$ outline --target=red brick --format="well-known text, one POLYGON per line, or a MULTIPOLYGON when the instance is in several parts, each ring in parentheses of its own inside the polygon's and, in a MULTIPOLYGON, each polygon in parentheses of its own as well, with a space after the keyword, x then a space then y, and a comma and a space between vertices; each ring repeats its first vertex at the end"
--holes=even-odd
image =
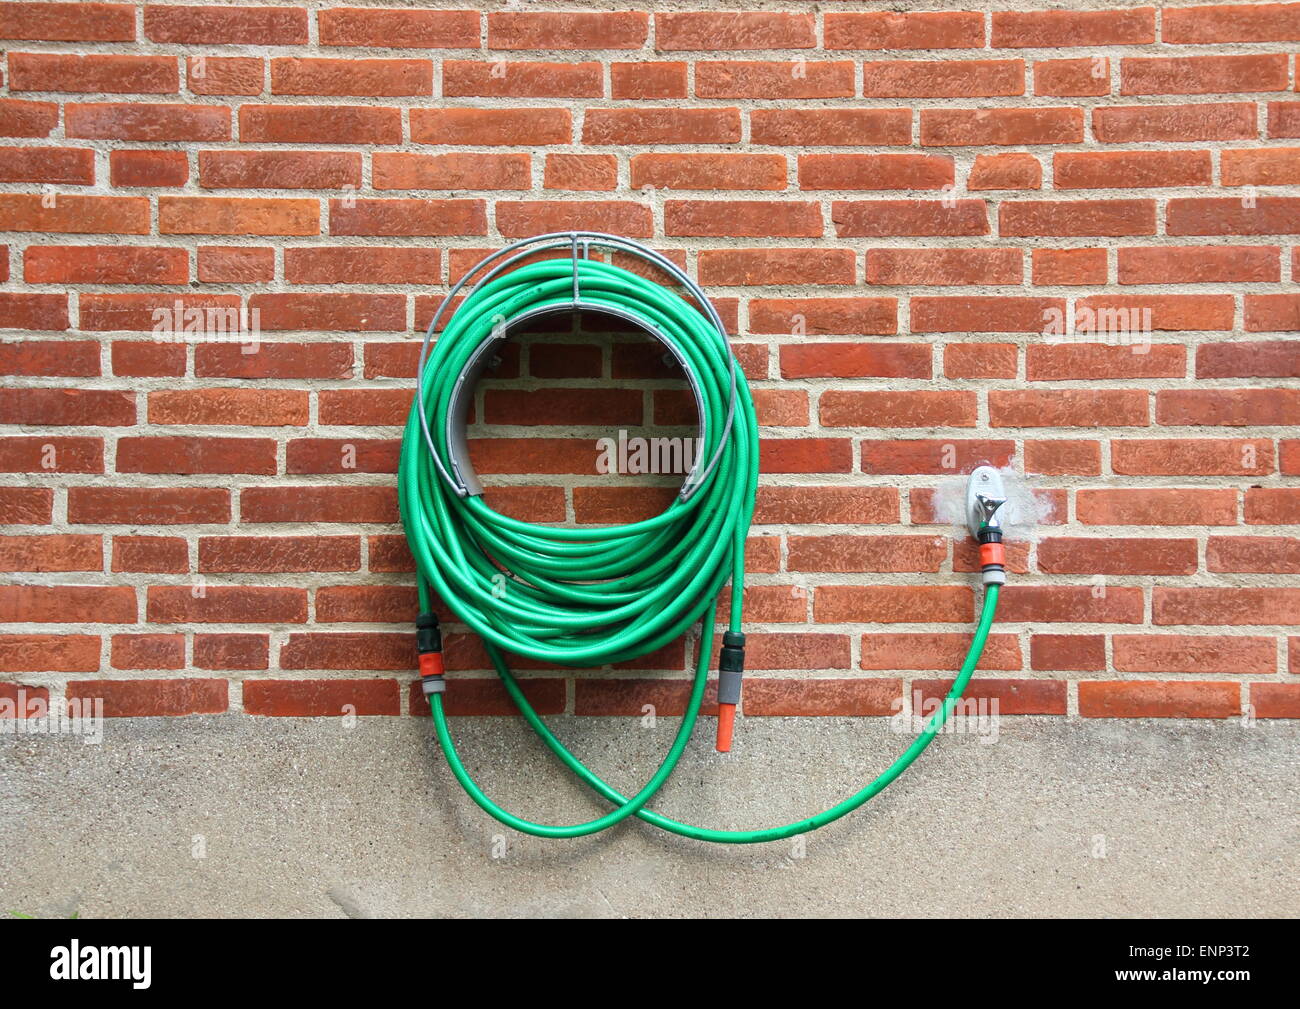
POLYGON ((0 181, 11 182, 60 183, 70 185, 91 185, 94 181, 94 152, 89 149, 49 147, 35 147, 27 148, 8 147, 0 149, 0 181))
POLYGON ((1205 103, 1188 105, 1150 105, 1098 107, 1093 110, 1093 130, 1095 138, 1102 143, 1175 142, 1249 139, 1256 138, 1258 131, 1255 106, 1250 103, 1233 103, 1213 104, 1205 103))
POLYGON ((1034 633, 1031 639, 1030 654, 1030 667, 1035 670, 1084 671, 1100 671, 1106 669, 1105 639, 1103 635, 1082 635, 1034 633))
POLYGON ((1279 248, 1263 246, 1216 246, 1200 245, 1182 247, 1122 248, 1118 249, 1118 279, 1120 284, 1137 284, 1255 282, 1280 281, 1279 248))
POLYGON ((319 206, 315 199, 287 199, 240 197, 159 196, 159 230, 160 234, 263 235, 315 235, 320 233, 319 206))
POLYGON ((1055 237, 1149 235, 1155 234, 1156 225, 1155 200, 1129 199, 1108 200, 1058 200, 1048 201, 1028 200, 1003 203, 999 209, 999 233, 1005 237, 1051 236, 1055 237))
POLYGON ((670 62, 614 62, 610 64, 611 97, 615 99, 649 99, 686 98, 688 91, 687 63, 674 61, 670 62))
POLYGON ((749 310, 749 331, 758 334, 838 335, 889 334, 896 332, 896 301, 891 298, 774 298, 751 300, 749 310))
POLYGON ((911 60, 869 61, 863 64, 863 94, 867 97, 990 97, 1017 96, 1025 93, 1025 62, 1018 59, 919 62, 911 60))
POLYGON ((839 146, 888 145, 903 146, 911 143, 911 111, 906 109, 875 109, 834 108, 830 109, 756 109, 751 112, 751 143, 784 146, 839 146))
POLYGON ((111 571, 118 572, 184 573, 189 572, 188 540, 177 537, 155 536, 114 536, 112 544, 111 571))
POLYGON ((255 96, 264 92, 264 61, 259 57, 226 57, 205 55, 188 57, 186 75, 188 88, 192 94, 255 96))
POLYGON ((788 538, 787 570, 818 572, 909 572, 926 571, 937 572, 948 556, 947 540, 933 536, 848 536, 837 534, 829 536, 792 536, 788 538))
POLYGON ((228 686, 226 681, 218 679, 135 679, 126 681, 104 680, 69 681, 66 692, 68 699, 102 700, 104 717, 120 717, 183 716, 195 714, 222 714, 228 710, 228 686))
POLYGON ((686 12, 682 13, 656 13, 655 18, 655 43, 658 50, 747 50, 812 48, 816 46, 814 13, 740 12, 686 12))
POLYGON ((120 391, 46 388, 20 388, 16 389, 0 389, 0 423, 49 426, 84 425, 115 427, 136 424, 135 394, 120 391))
POLYGON ((347 343, 314 343, 299 344, 278 343, 257 345, 256 353, 246 353, 244 346, 231 343, 203 343, 195 348, 195 376, 201 378, 211 377, 264 378, 319 378, 342 379, 353 377, 353 350, 347 343))
POLYGON ((1110 62, 1107 57, 1094 57, 1042 60, 1034 61, 1034 95, 1045 96, 1076 97, 1102 96, 1110 94, 1110 62))
POLYGON ((302 8, 270 7, 224 7, 145 4, 144 17, 145 37, 154 42, 212 45, 219 44, 284 45, 304 44, 308 42, 308 12, 302 8))
POLYGON ((1300 588, 1173 588, 1158 586, 1153 589, 1153 622, 1158 625, 1293 625, 1300 621, 1300 588))
POLYGON ((279 95, 378 96, 427 96, 432 94, 433 66, 431 61, 418 59, 343 59, 285 57, 271 59, 271 93, 279 95))
POLYGON ((245 188, 262 189, 275 188, 320 189, 357 188, 361 183, 361 154, 349 152, 308 151, 204 151, 199 154, 200 185, 204 188, 245 188))
POLYGON ((755 201, 667 200, 664 205, 664 233, 671 236, 796 237, 819 237, 823 230, 820 206, 812 202, 755 201))
POLYGON ((967 182, 967 188, 974 191, 997 190, 1035 190, 1041 188, 1042 178, 1042 165, 1036 157, 1028 154, 1009 153, 996 155, 982 154, 977 155, 967 182))
POLYGON ((1250 332, 1289 332, 1300 331, 1300 296, 1292 294, 1280 294, 1276 295, 1249 295, 1245 296, 1244 315, 1245 329, 1250 332))
MULTIPOLYGON (((245 488, 240 496, 241 518, 246 522, 295 522, 394 523, 398 518, 395 488, 388 486, 284 487, 245 488)), ((480 466, 479 472, 487 472, 480 466)))
POLYGON ((591 230, 625 235, 631 237, 649 237, 653 230, 652 214, 649 208, 638 202, 612 201, 502 201, 495 206, 497 226, 503 236, 517 238, 558 231, 577 230, 591 230))
POLYGON ((855 96, 854 65, 851 61, 790 62, 786 61, 698 61, 695 65, 695 93, 697 97, 714 99, 743 98, 773 99, 778 98, 797 99, 851 97, 855 96))
POLYGON ((82 330, 98 332, 125 331, 154 332, 161 339, 170 337, 178 340, 184 335, 176 329, 175 322, 186 312, 202 313, 206 325, 215 331, 219 325, 225 327, 224 331, 232 333, 239 327, 240 298, 236 295, 188 294, 183 296, 177 292, 173 294, 148 294, 126 293, 83 294, 80 299, 79 325, 82 330), (165 324, 172 329, 159 328, 165 324))
MULTIPOLYGON (((100 666, 100 638, 95 635, 73 634, 2 634, 0 638, 0 672, 8 673, 25 672, 55 673, 64 672, 97 672, 100 666)), ((0 689, 15 686, 6 682, 0 689)), ((33 692, 33 688, 28 688, 29 697, 33 692)))
POLYGON ((178 634, 131 634, 112 636, 110 664, 117 669, 140 670, 172 670, 185 668, 185 636, 178 634))
POLYGON ((1022 280, 1023 255, 1019 249, 881 249, 868 249, 866 279, 869 284, 932 286, 972 286, 1019 285, 1022 280))
POLYGON ((284 249, 285 279, 292 284, 436 284, 440 282, 441 263, 439 250, 432 249, 367 246, 363 247, 301 247, 284 249))
POLYGON ((1105 249, 1046 249, 1034 248, 1032 252, 1032 272, 1034 285, 1101 285, 1106 283, 1108 274, 1107 254, 1105 249))
POLYGON ((837 237, 974 236, 989 234, 989 227, 985 201, 978 199, 959 199, 948 203, 941 200, 899 200, 833 201, 831 213, 837 237))
POLYGON ((135 587, 126 586, 74 586, 0 585, 0 622, 7 623, 137 623, 137 600, 135 587))
MULTIPOLYGON (((985 711, 995 717, 1005 715, 1065 715, 1067 710, 1067 685, 1063 682, 1045 680, 976 678, 967 688, 955 711, 957 716, 978 717, 985 711), (976 704, 974 710, 963 705, 976 704)), ((936 710, 950 691, 954 680, 914 680, 911 687, 914 693, 913 710, 936 710)))
MULTIPOLYGON (((1178 575, 1195 574, 1198 565, 1197 542, 1193 539, 1049 537, 1038 544, 1038 566, 1042 572, 1057 574, 1115 575, 1126 574, 1159 574, 1178 575)), ((1080 515, 1081 522, 1090 521, 1080 515)))
POLYGON ((1148 488, 1086 489, 1077 491, 1076 510, 1078 520, 1085 525, 1236 525, 1238 492, 1230 488, 1148 488))
POLYGON ((102 537, 95 535, 57 534, 53 535, 12 535, 0 536, 0 571, 13 572, 29 571, 50 572, 83 571, 103 571, 102 537))
MULTIPOLYGON (((458 691, 447 692, 444 709, 448 716, 518 716, 518 709, 500 682, 495 676, 491 678, 457 678, 458 691)), ((558 678, 529 678, 520 681, 520 688, 535 711, 540 714, 560 714, 566 710, 566 681, 558 678)), ((421 685, 416 681, 409 688, 411 714, 429 717, 428 702, 423 694, 421 685)))
MULTIPOLYGON (((318 622, 351 622, 412 623, 420 610, 415 587, 386 585, 370 586, 323 586, 316 591, 316 617, 318 622)), ((440 603, 435 603, 435 609, 445 613, 445 607, 440 603)))
MULTIPOLYGON (((617 160, 613 155, 595 154, 565 154, 547 153, 545 161, 544 188, 571 191, 613 191, 617 186, 617 160)), ((639 188, 634 181, 633 188, 639 188)))
POLYGON ((360 633, 312 633, 291 633, 279 653, 279 668, 285 670, 307 669, 352 670, 414 670, 416 665, 415 637, 409 632, 400 634, 360 633))
POLYGON ((1261 536, 1210 536, 1207 542, 1206 560, 1208 571, 1259 573, 1300 573, 1300 538, 1261 536))
POLYGON ((9 435, 0 444, 0 472, 53 473, 103 473, 103 439, 96 437, 72 437, 24 436, 9 435))
POLYGON ((471 10, 379 10, 359 8, 320 9, 317 14, 320 45, 339 46, 387 47, 408 49, 425 48, 478 48, 480 36, 479 13, 471 10))
POLYGON ((3 510, 9 524, 30 524, 49 525, 52 518, 53 492, 50 488, 12 487, 0 487, 0 506, 3 510))
POLYGON ((1150 188, 1211 185, 1212 179, 1211 155, 1208 150, 1196 151, 1146 151, 1124 152, 1101 151, 1058 153, 1054 155, 1054 186, 1059 189, 1150 188))
POLYGON ((1114 681, 1086 681, 1079 684, 1079 714, 1084 717, 1129 718, 1161 717, 1176 718, 1227 718, 1237 716, 1241 711, 1240 690, 1237 684, 1208 682, 1114 681))
POLYGON ((249 311, 259 311, 262 330, 277 331, 294 330, 368 332, 404 330, 406 326, 406 297, 399 294, 383 294, 322 292, 318 293, 278 293, 256 294, 249 297, 249 311))
POLYGON ((1163 425, 1190 425, 1263 426, 1300 424, 1300 390, 1284 389, 1215 389, 1161 390, 1156 394, 1156 422, 1163 425))
POLYGON ((222 141, 231 139, 231 112, 227 107, 180 104, 125 103, 66 103, 65 108, 65 136, 72 138, 165 142, 188 141, 222 141))
POLYGON ((1165 344, 1153 345, 1149 343, 1132 346, 1097 344, 1037 344, 1026 348, 1026 376, 1029 381, 1059 381, 1063 380, 1180 377, 1186 374, 1186 350, 1181 345, 1165 344))
POLYGON ((802 190, 938 190, 954 184, 954 165, 949 157, 916 154, 811 154, 798 156, 799 185, 802 190))
POLYGON ((123 150, 110 152, 110 181, 114 187, 175 187, 184 185, 188 181, 189 173, 188 158, 184 152, 174 151, 123 150))
MULTIPOLYGON (((871 670, 945 670, 961 666, 972 637, 965 633, 873 633, 862 636, 860 668, 871 670)), ((989 637, 980 662, 980 669, 1019 670, 1023 663, 1017 636, 1009 634, 994 634, 989 637)))
MULTIPOLYGON (((687 109, 651 108, 595 108, 586 110, 581 141, 589 145, 676 144, 717 144, 738 142, 741 137, 740 112, 734 108, 687 109)), ((568 142, 567 129, 563 137, 550 142, 568 142)), ((535 111, 529 111, 529 118, 535 116, 535 111)), ((509 143, 521 142, 513 139, 509 143)))
POLYGON ((1268 683, 1252 683, 1250 687, 1250 702, 1256 716, 1262 718, 1300 718, 1300 684, 1268 683))
POLYGON ((1222 184, 1226 186, 1253 185, 1292 185, 1300 183, 1300 147, 1282 148, 1224 150, 1221 155, 1222 184))
POLYGON ((1006 587, 1000 601, 998 618, 1008 622, 1053 623, 1063 622, 1112 623, 1137 624, 1143 621, 1143 591, 1140 587, 1091 585, 1076 586, 1064 585, 1028 585, 1017 583, 1006 587))
POLYGON ((1266 3, 1262 4, 1235 4, 1165 9, 1161 36, 1166 43, 1259 42, 1300 40, 1300 5, 1292 3, 1266 3))
POLYGON ((803 525, 814 524, 875 524, 897 522, 899 510, 897 489, 888 487, 808 486, 792 487, 764 486, 759 488, 754 520, 758 524, 786 523, 803 525))
POLYGON ((442 94, 451 97, 603 97, 603 66, 598 62, 556 63, 521 61, 497 62, 458 60, 444 60, 442 72, 442 94))
POLYGON ((256 283, 270 281, 274 276, 275 254, 272 248, 254 248, 239 246, 199 246, 197 252, 199 281, 207 283, 256 283))
POLYGON ((991 14, 992 31, 991 44, 994 48, 1013 47, 1027 47, 1038 48, 1155 43, 1155 7, 1142 7, 1113 11, 1072 11, 1060 10, 1023 12, 999 11, 991 14))
MULTIPOLYGON (((578 679, 575 684, 574 714, 578 715, 597 716, 642 716, 648 706, 657 716, 678 717, 684 713, 691 686, 689 681, 682 679, 611 679, 603 677, 578 679)), ((716 688, 712 686, 706 689, 705 701, 700 710, 705 716, 716 714, 716 688)))
POLYGON ((348 715, 397 715, 401 713, 401 691, 396 679, 366 680, 272 680, 250 679, 245 681, 243 691, 245 713, 253 715, 295 717, 328 717, 348 715))
POLYGON ((1288 91, 1288 61, 1285 55, 1250 54, 1246 55, 1212 55, 1188 57, 1126 58, 1121 60, 1121 95, 1156 94, 1208 94, 1244 92, 1288 91))
MULTIPOLYGON (((48 137, 58 122, 58 107, 57 103, 0 98, 0 136, 37 138, 48 137)), ((0 17, 3 17, 3 8, 0 8, 0 17)))
POLYGON ((1300 488, 1278 487, 1251 487, 1246 489, 1244 515, 1247 524, 1300 524, 1300 488))
POLYGON ((10 52, 8 58, 10 92, 30 91, 85 93, 142 93, 161 94, 176 93, 179 89, 179 73, 175 57, 158 55, 29 53, 10 52))
POLYGON ((243 104, 239 110, 239 136, 243 143, 330 143, 347 143, 377 145, 402 143, 402 114, 400 109, 374 106, 272 105, 243 104))
MULTIPOLYGON (((53 341, 23 340, 0 343, 0 373, 11 375, 57 377, 94 377, 100 374, 100 345, 94 341, 53 341)), ((0 295, 0 313, 4 312, 3 299, 0 295)))
POLYGON ((784 156, 773 154, 706 153, 681 154, 660 153, 634 154, 630 159, 631 185, 633 189, 660 188, 675 190, 709 190, 726 189, 749 190, 781 190, 787 188, 787 163, 784 156))
POLYGON ((280 389, 207 388, 178 390, 157 390, 149 393, 149 423, 154 424, 197 425, 293 426, 306 425, 308 418, 308 393, 304 391, 280 389))
POLYGON ((0 330, 7 329, 54 331, 66 330, 69 325, 66 295, 21 293, 0 293, 0 330))
POLYGON ((1064 299, 991 296, 914 296, 911 300, 911 329, 913 333, 950 332, 1022 332, 1043 333, 1053 313, 1064 312, 1064 299))
POLYGON ((852 443, 847 439, 817 438, 766 438, 760 444, 760 465, 763 473, 845 473, 850 471, 852 466, 852 443))
POLYGON ((920 141, 923 146, 951 146, 1020 145, 1075 143, 1083 141, 1083 112, 1076 108, 998 109, 923 109, 920 114, 920 141))
POLYGON ((780 347, 781 376, 785 378, 854 378, 879 377, 931 378, 931 348, 926 344, 854 343, 794 344, 780 347))
POLYGON ((965 586, 907 586, 887 585, 873 586, 825 585, 817 588, 814 595, 814 616, 818 623, 839 623, 861 621, 888 623, 966 623, 973 619, 974 602, 971 590, 965 586))
POLYGON ((1014 378, 1017 372, 1018 358, 1018 348, 1013 344, 991 343, 971 343, 967 344, 950 344, 943 349, 943 369, 945 377, 974 379, 989 378, 1014 378))
POLYGON ((773 716, 846 716, 857 717, 889 715, 898 712, 902 683, 896 679, 872 679, 868 680, 820 678, 813 680, 763 678, 753 680, 747 685, 744 702, 745 714, 750 717, 773 716))
POLYGON ((206 585, 201 588, 182 586, 151 586, 147 593, 148 619, 153 623, 304 623, 307 618, 307 598, 305 589, 241 586, 206 585))
POLYGON ((1100 473, 1100 446, 1098 442, 1092 441, 1065 439, 1055 439, 1042 441, 1026 440, 1025 445, 1025 470, 1027 474, 1060 475, 1096 475, 1100 473))
POLYGON ((194 637, 193 664, 196 669, 238 670, 265 669, 269 668, 269 636, 257 634, 204 634, 196 633, 194 637))
POLYGON ((48 41, 133 41, 135 37, 135 5, 114 3, 81 3, 9 2, 0 8, 0 38, 48 41))
POLYGON ((850 285, 855 281, 855 252, 851 249, 817 248, 792 249, 730 249, 700 250, 698 258, 699 281, 703 284, 717 286, 754 286, 814 283, 822 285, 850 285))
POLYGON ((992 427, 1081 427, 1146 425, 1149 421, 1147 392, 1141 390, 990 390, 989 415, 992 427))
POLYGON ((228 523, 231 518, 230 495, 226 489, 187 487, 156 488, 74 487, 68 490, 68 522, 72 524, 175 524, 228 523))
POLYGON ((373 156, 373 183, 376 189, 530 189, 530 158, 525 154, 452 153, 440 155, 377 152, 373 156))
POLYGON ((823 393, 820 400, 820 417, 823 425, 833 427, 974 427, 976 423, 976 393, 956 390, 872 391, 855 391, 831 389, 823 393))
POLYGON ((861 468, 864 473, 883 474, 908 474, 921 473, 948 474, 968 471, 981 464, 988 464, 1001 467, 1010 465, 1014 452, 1014 442, 1007 440, 947 439, 888 439, 863 441, 861 445, 861 468))
POLYGON ((1112 637, 1115 670, 1122 672, 1171 672, 1233 674, 1269 674, 1277 668, 1277 642, 1271 637, 1149 634, 1117 634, 1112 637))
MULTIPOLYGON (((501 11, 488 13, 488 48, 502 50, 542 49, 547 50, 600 50, 641 48, 648 36, 649 18, 646 13, 630 11, 606 12, 517 12, 501 11)), ((473 45, 477 45, 477 32, 474 39, 473 45)))
POLYGON ((985 44, 984 14, 972 12, 930 12, 912 13, 876 12, 827 12, 824 16, 825 48, 830 49, 958 49, 983 48, 985 44))
POLYGON ((1249 341, 1231 340, 1220 343, 1210 343, 1197 346, 1196 367, 1197 377, 1213 378, 1242 377, 1300 377, 1300 358, 1294 341, 1283 340, 1269 341, 1249 341))
POLYGON ((53 206, 44 206, 42 196, 16 193, 2 193, 0 197, 0 230, 86 234, 148 234, 150 227, 150 201, 143 197, 116 197, 59 195, 53 206))
POLYGON ((361 235, 392 236, 477 235, 487 234, 486 204, 483 200, 465 199, 430 200, 426 199, 356 199, 345 201, 335 199, 330 201, 330 234, 336 236, 361 235))
POLYGON ((1272 441, 1268 439, 1181 439, 1115 440, 1111 442, 1112 469, 1118 474, 1139 475, 1264 475, 1274 470, 1272 441))

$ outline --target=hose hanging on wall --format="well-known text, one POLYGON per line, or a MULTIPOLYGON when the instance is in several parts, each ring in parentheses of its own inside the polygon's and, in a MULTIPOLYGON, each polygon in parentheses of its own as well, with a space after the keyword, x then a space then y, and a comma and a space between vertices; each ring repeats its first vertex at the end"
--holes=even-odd
POLYGON ((419 360, 417 396, 404 432, 399 474, 401 516, 418 571, 420 671, 441 747, 455 776, 475 802, 502 823, 540 837, 576 837, 605 829, 633 815, 669 831, 706 841, 749 843, 789 837, 831 822, 867 801, 906 768, 943 726, 973 673, 993 618, 999 585, 989 584, 975 638, 947 700, 901 757, 865 789, 815 817, 768 830, 720 831, 682 824, 644 808, 675 768, 694 728, 707 685, 718 596, 729 577, 732 584, 729 630, 724 634, 719 685, 719 750, 729 749, 745 654, 742 627, 745 543, 753 512, 758 473, 758 438, 752 398, 716 312, 701 290, 669 260, 627 239, 595 233, 575 232, 537 236, 488 256, 453 287, 429 325, 419 360), (520 325, 543 316, 572 311, 624 319, 663 344, 684 368, 699 410, 701 451, 669 509, 652 519, 610 527, 550 527, 513 519, 487 506, 468 458, 465 427, 476 381, 500 344, 520 325), (689 702, 672 746, 649 782, 631 798, 620 794, 574 757, 540 720, 505 664, 503 651, 563 665, 589 667, 635 659, 674 640, 698 621, 702 627, 700 653, 689 702), (499 807, 475 783, 458 756, 446 721, 440 632, 430 604, 434 594, 484 640, 492 663, 523 717, 562 762, 616 808, 584 824, 556 826, 528 822, 499 807), (589 256, 592 246, 636 256, 666 273, 691 296, 694 305, 662 285, 589 256), (433 343, 437 323, 470 277, 478 278, 433 343), (523 262, 560 248, 569 256, 523 262))

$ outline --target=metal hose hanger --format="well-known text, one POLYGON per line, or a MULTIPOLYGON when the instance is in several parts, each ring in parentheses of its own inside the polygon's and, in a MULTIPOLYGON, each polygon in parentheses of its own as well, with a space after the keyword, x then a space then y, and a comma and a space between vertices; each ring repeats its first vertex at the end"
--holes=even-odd
POLYGON ((658 268, 683 287, 712 326, 720 349, 729 362, 730 391, 723 429, 708 460, 697 456, 679 491, 679 499, 686 502, 705 483, 720 461, 733 427, 737 401, 735 365, 724 326, 716 310, 699 285, 665 256, 631 239, 599 232, 573 231, 544 234, 517 241, 482 258, 451 287, 431 319, 421 344, 416 381, 417 411, 424 442, 442 478, 459 497, 476 496, 483 491, 469 458, 466 426, 474 388, 493 357, 495 349, 509 337, 511 331, 533 319, 563 311, 588 312, 621 318, 660 343, 675 357, 688 379, 696 402, 701 444, 709 444, 708 413, 704 406, 705 392, 681 349, 654 324, 633 312, 584 301, 579 268, 580 260, 589 259, 593 248, 626 253, 658 268), (465 361, 453 386, 444 434, 450 458, 443 460, 428 424, 423 375, 438 324, 454 300, 476 274, 483 274, 467 289, 466 300, 526 257, 567 247, 572 261, 572 299, 526 310, 496 321, 465 361))

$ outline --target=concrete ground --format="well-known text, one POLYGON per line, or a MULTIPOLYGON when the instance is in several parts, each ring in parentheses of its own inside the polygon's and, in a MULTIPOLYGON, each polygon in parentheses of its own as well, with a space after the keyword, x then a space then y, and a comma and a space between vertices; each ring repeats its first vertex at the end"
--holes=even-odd
MULTIPOLYGON (((0 736, 0 910, 47 916, 581 916, 1295 916, 1300 906, 1300 722, 1098 721, 1008 717, 991 746, 973 734, 943 736, 901 779, 865 807, 804 841, 720 848, 673 837, 635 821, 593 838, 548 842, 507 831, 474 806, 452 779, 424 719, 273 719, 235 716, 108 720, 101 746, 65 736, 0 736)), ((738 725, 738 751, 725 758, 711 753, 712 721, 702 721, 695 743, 654 806, 665 813, 712 826, 767 826, 821 810, 882 769, 906 743, 885 720, 761 718, 738 725)), ((514 719, 454 719, 463 755, 492 795, 517 813, 556 822, 590 818, 601 810, 514 719)), ((621 787, 634 788, 651 774, 677 723, 667 718, 650 730, 633 719, 554 719, 560 737, 621 787)))

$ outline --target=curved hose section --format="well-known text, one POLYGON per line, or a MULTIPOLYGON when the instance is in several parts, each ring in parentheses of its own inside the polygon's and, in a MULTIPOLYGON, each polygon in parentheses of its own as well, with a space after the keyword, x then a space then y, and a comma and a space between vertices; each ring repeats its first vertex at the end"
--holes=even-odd
MULTIPOLYGON (((495 668, 527 723, 571 771, 605 799, 618 805, 615 814, 627 809, 653 826, 696 840, 719 843, 749 844, 783 839, 822 827, 859 808, 894 781, 926 749, 951 716, 976 669, 994 618, 1000 586, 988 585, 980 618, 965 660, 941 708, 932 715, 917 738, 884 772, 862 789, 822 813, 781 826, 754 830, 725 830, 692 826, 644 808, 646 788, 630 800, 603 780, 578 759, 553 734, 532 708, 497 650, 489 648, 495 668)), ((437 737, 454 775, 474 801, 494 818, 518 830, 541 837, 573 836, 559 831, 579 829, 551 827, 523 820, 502 809, 482 791, 467 772, 451 739, 440 695, 434 695, 432 707, 437 737)), ((693 730, 707 681, 709 652, 702 647, 692 692, 675 744, 660 771, 680 757, 679 743, 693 730)), ((711 640, 712 620, 707 620, 702 643, 711 640)))

